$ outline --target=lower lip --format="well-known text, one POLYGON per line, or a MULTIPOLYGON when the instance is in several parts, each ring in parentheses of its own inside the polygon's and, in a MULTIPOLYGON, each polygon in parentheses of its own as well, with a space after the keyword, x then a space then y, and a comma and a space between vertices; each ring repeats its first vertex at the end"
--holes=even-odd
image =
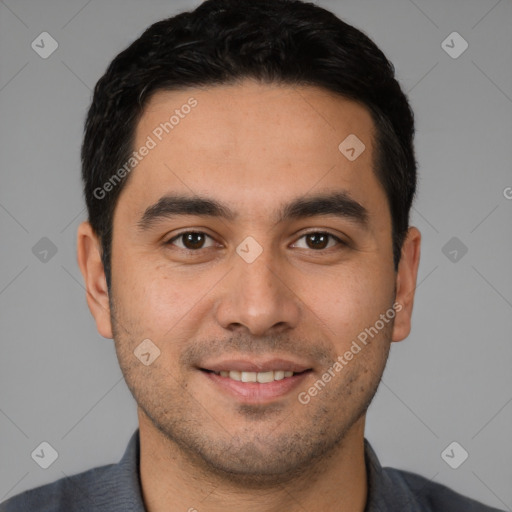
POLYGON ((312 372, 310 370, 279 380, 266 383, 236 381, 228 377, 223 377, 212 372, 200 371, 212 382, 226 392, 235 397, 244 399, 245 402, 262 402, 278 398, 283 397, 301 384, 308 376, 312 372))

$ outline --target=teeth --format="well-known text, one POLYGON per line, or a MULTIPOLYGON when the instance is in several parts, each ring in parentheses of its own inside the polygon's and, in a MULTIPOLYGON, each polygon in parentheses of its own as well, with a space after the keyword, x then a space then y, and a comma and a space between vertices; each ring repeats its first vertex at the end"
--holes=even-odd
POLYGON ((262 383, 272 382, 274 379, 274 373, 273 371, 270 371, 266 372, 258 372, 256 376, 256 378, 257 382, 262 383))
POLYGON ((255 372, 241 372, 241 381, 244 382, 256 382, 257 380, 257 373, 255 372))
POLYGON ((287 377, 291 377, 294 373, 292 371, 288 371, 276 370, 277 371, 257 372, 224 371, 215 372, 223 377, 228 377, 234 380, 244 382, 253 382, 266 383, 271 382, 275 380, 281 380, 287 377))

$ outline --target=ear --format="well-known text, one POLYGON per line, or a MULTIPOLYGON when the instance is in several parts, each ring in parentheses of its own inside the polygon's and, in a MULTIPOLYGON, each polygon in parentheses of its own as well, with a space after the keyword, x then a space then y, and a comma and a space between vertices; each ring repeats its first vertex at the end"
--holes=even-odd
POLYGON ((402 247, 401 257, 396 275, 396 313, 392 335, 392 341, 400 341, 404 339, 409 335, 411 328, 411 321, 416 284, 420 255, 421 234, 418 229, 414 227, 410 227, 408 231, 402 247))
POLYGON ((98 332, 105 338, 113 338, 110 314, 109 295, 103 265, 101 259, 101 245, 89 222, 83 222, 78 226, 77 239, 77 260, 85 282, 86 292, 86 297, 89 309, 95 320, 98 332))

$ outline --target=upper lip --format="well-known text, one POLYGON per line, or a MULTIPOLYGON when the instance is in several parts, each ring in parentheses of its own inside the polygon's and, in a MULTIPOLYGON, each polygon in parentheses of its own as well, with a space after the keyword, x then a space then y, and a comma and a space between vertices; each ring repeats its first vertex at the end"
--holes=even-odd
POLYGON ((224 371, 258 372, 264 372, 276 370, 291 371, 295 373, 299 373, 312 368, 310 366, 292 361, 288 359, 275 358, 269 359, 259 359, 252 358, 250 359, 225 359, 218 361, 200 365, 200 369, 210 370, 215 372, 224 371))

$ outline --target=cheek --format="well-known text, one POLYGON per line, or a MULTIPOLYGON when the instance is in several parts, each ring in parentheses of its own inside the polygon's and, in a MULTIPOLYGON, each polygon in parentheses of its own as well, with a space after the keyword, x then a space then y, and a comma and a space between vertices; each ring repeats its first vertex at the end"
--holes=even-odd
POLYGON ((203 274, 184 276, 179 273, 173 273, 166 269, 159 268, 158 265, 146 270, 142 269, 138 272, 139 278, 124 285, 128 304, 126 310, 137 316, 139 325, 145 328, 146 336, 159 342, 163 346, 168 344, 169 340, 173 340, 173 346, 178 347, 181 339, 185 340, 193 335, 199 324, 206 319, 208 310, 211 306, 210 299, 213 294, 204 294, 212 288, 218 279, 217 275, 203 274))
POLYGON ((148 278, 141 284, 139 300, 135 302, 133 307, 137 309, 141 314, 145 326, 157 337, 173 335, 173 330, 178 329, 184 325, 189 317, 193 315, 194 305, 199 299, 199 290, 191 290, 185 289, 177 280, 173 280, 168 277, 155 275, 153 278, 148 278))
POLYGON ((148 255, 140 254, 123 247, 118 247, 112 273, 114 288, 114 293, 124 321, 137 328, 137 332, 148 338, 158 340, 164 332, 172 327, 183 314, 188 305, 190 294, 183 293, 183 289, 174 285, 170 278, 163 275, 153 261, 151 265, 148 255))
POLYGON ((329 336, 335 336, 338 344, 344 345, 348 343, 367 327, 374 324, 379 318, 381 314, 385 313, 392 303, 393 284, 382 270, 364 273, 360 271, 346 269, 333 278, 332 275, 323 281, 315 280, 315 286, 303 287, 304 293, 311 308, 325 324, 328 328, 325 333, 329 336))

